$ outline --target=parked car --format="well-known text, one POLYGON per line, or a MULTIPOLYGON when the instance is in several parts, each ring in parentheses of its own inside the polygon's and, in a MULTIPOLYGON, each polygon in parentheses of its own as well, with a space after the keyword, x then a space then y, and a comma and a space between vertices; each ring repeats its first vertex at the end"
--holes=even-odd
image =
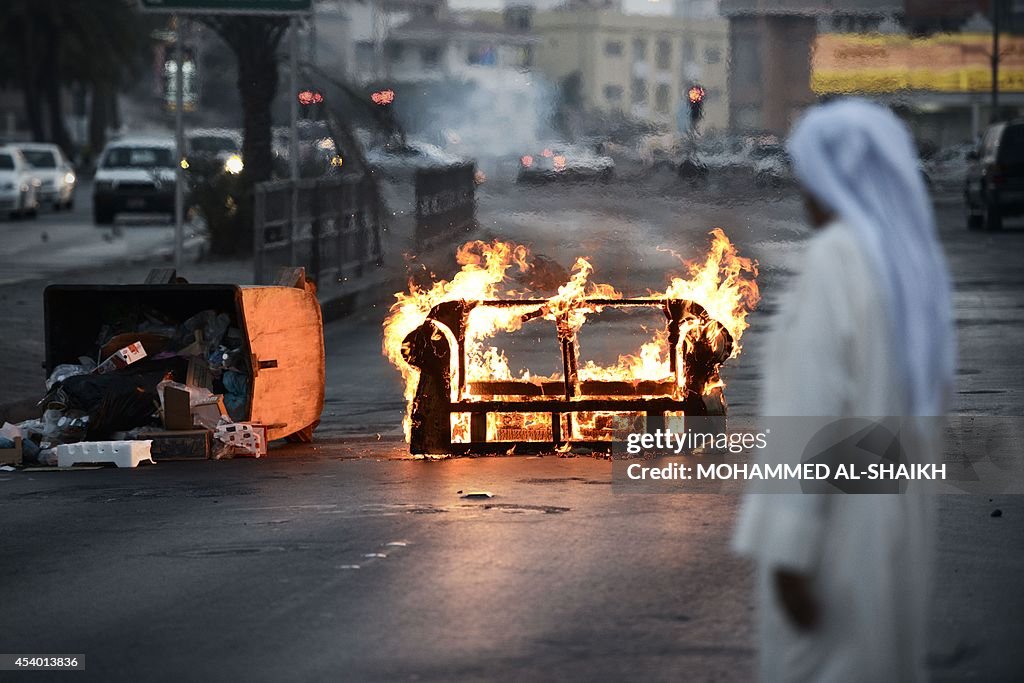
POLYGON ((596 180, 609 181, 614 173, 614 162, 611 157, 600 155, 582 146, 574 145, 555 144, 544 147, 540 153, 535 155, 527 154, 521 157, 517 182, 536 182, 578 180, 596 180))
POLYGON ((148 137, 126 138, 111 142, 102 152, 95 175, 93 192, 94 222, 98 225, 111 224, 118 213, 127 212, 168 213, 173 214, 175 203, 175 143, 173 137, 148 137))
POLYGON ((77 180, 73 167, 58 145, 49 143, 19 143, 17 146, 33 169, 33 174, 41 181, 38 195, 39 203, 49 205, 57 210, 73 208, 75 191, 77 180))
POLYGON ((452 166, 464 162, 462 158, 447 152, 435 145, 416 141, 408 141, 403 143, 394 142, 368 149, 365 155, 367 163, 376 170, 390 177, 396 177, 406 172, 410 172, 420 169, 452 166))
POLYGON ((968 227, 974 229, 983 227, 989 230, 1001 229, 1003 217, 1024 215, 1024 120, 994 124, 986 130, 979 149, 969 155, 970 164, 967 171, 964 188, 968 227))
POLYGON ((0 146, 0 211, 5 212, 12 218, 24 216, 35 216, 39 207, 38 194, 40 183, 27 160, 18 148, 11 146, 0 146))

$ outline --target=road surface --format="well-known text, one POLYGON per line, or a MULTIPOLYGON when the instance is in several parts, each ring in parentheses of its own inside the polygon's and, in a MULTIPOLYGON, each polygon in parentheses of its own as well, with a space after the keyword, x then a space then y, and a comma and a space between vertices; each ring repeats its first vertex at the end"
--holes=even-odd
MULTIPOLYGON (((327 404, 316 444, 275 449, 267 459, 163 464, 134 471, 96 470, 0 474, 0 587, 0 641, 8 652, 85 653, 88 668, 80 680, 650 680, 745 681, 751 678, 755 654, 750 568, 727 550, 738 499, 731 496, 612 493, 609 462, 590 458, 526 457, 412 461, 396 437, 403 408, 397 374, 379 354, 382 306, 327 327, 327 404), (465 499, 463 493, 488 490, 493 499, 465 499)), ((677 192, 656 177, 645 190, 625 183, 588 189, 484 187, 479 212, 488 234, 527 242, 558 260, 593 255, 598 278, 628 290, 657 286, 674 260, 659 245, 696 257, 711 226, 722 226, 745 253, 759 258, 765 298, 744 339, 745 353, 726 368, 727 393, 734 415, 755 412, 762 338, 806 239, 799 202, 790 197, 735 200, 677 192)), ((1019 680, 1023 669, 1024 502, 1014 497, 943 497, 930 666, 935 680, 1019 680)), ((1003 234, 968 233, 956 204, 938 203, 940 227, 956 280, 956 310, 961 346, 957 413, 1021 415, 1023 362, 1017 350, 1024 323, 1023 229, 1011 225, 1003 234)))

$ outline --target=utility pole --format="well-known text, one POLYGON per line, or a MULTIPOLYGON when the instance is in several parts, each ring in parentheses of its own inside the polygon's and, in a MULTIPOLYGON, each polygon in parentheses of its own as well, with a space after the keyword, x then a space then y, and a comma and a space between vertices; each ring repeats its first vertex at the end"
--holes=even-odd
POLYGON ((185 28, 185 16, 177 13, 175 20, 175 138, 176 144, 175 175, 175 203, 174 218, 175 222, 174 239, 174 265, 176 270, 180 271, 183 264, 183 234, 184 212, 184 170, 181 163, 185 157, 183 125, 184 90, 183 65, 183 47, 185 28))
POLYGON ((990 0, 992 17, 991 23, 993 32, 992 39, 991 68, 992 73, 991 102, 990 123, 995 123, 998 119, 999 95, 999 64, 1000 58, 999 35, 1000 4, 999 0, 990 0))

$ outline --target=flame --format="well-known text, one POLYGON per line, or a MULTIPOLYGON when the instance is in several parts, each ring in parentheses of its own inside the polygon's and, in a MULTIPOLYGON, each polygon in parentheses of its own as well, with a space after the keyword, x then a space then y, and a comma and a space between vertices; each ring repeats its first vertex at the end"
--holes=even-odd
MULTIPOLYGON (((384 323, 382 352, 402 374, 408 409, 415 395, 420 372, 406 362, 402 354, 404 338, 423 324, 432 308, 443 301, 530 298, 530 287, 513 288, 513 276, 530 273, 541 261, 532 257, 527 246, 506 241, 468 241, 457 250, 456 259, 460 269, 450 280, 440 279, 425 287, 410 281, 408 292, 398 292, 384 323)), ((536 304, 517 306, 478 306, 469 313, 465 329, 466 382, 482 381, 560 379, 557 374, 547 378, 535 378, 526 370, 515 376, 503 351, 486 342, 498 332, 515 332, 529 319, 542 318, 556 323, 559 339, 570 339, 582 328, 589 314, 599 312, 602 307, 587 300, 623 298, 623 294, 610 285, 590 281, 595 270, 589 259, 581 257, 576 260, 566 279, 538 310, 536 304)), ((702 304, 712 320, 707 325, 721 324, 733 338, 732 357, 740 354, 740 340, 748 324, 746 318, 759 299, 756 261, 741 256, 721 228, 712 229, 710 248, 703 260, 688 262, 677 255, 687 274, 670 278, 664 292, 648 292, 640 297, 654 299, 679 298, 702 304)), ((591 360, 578 368, 579 380, 663 380, 670 376, 668 334, 661 328, 634 354, 622 354, 614 366, 598 366, 591 360)), ((543 430, 550 434, 549 415, 523 413, 492 415, 488 422, 488 439, 503 431, 516 434, 520 430, 543 430)), ((611 415, 579 415, 575 437, 581 429, 610 430, 611 415)), ((452 414, 452 441, 468 441, 469 425, 468 413, 452 414)), ((716 376, 704 388, 705 394, 725 384, 716 376)), ((407 439, 410 434, 411 420, 407 409, 404 425, 407 439)), ((452 378, 455 387, 459 360, 453 357, 452 378)), ((446 337, 453 332, 444 328, 446 337)))

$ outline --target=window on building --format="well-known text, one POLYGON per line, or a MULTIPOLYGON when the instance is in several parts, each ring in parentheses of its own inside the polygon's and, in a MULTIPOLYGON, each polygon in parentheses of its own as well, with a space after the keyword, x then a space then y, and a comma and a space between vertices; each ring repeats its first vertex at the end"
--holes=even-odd
POLYGON ((694 41, 689 38, 685 38, 683 44, 683 57, 682 57, 684 65, 695 60, 695 48, 694 41))
POLYGON ((604 96, 607 101, 611 103, 618 103, 622 101, 623 95, 623 90, 622 86, 616 85, 606 85, 604 88, 604 96))
POLYGON ((489 66, 493 66, 497 64, 497 50, 495 46, 491 44, 482 43, 470 46, 467 55, 467 63, 470 65, 489 66))
POLYGON ((435 46, 420 47, 420 56, 424 68, 431 69, 438 67, 440 60, 440 48, 435 46))
POLYGON ((668 84, 660 84, 656 87, 655 96, 655 109, 658 113, 665 114, 669 112, 670 90, 668 84))
POLYGON ((641 78, 633 78, 631 84, 631 93, 630 97, 633 104, 646 104, 648 95, 647 82, 641 78))
POLYGON ((633 62, 641 62, 646 61, 647 55, 647 41, 644 39, 634 39, 632 44, 633 50, 633 62))
POLYGON ((721 50, 717 47, 708 47, 704 49, 704 61, 708 64, 718 64, 721 60, 721 50))
POLYGON ((657 41, 656 50, 656 65, 658 69, 666 70, 670 68, 672 47, 669 39, 661 39, 657 41))
POLYGON ((623 45, 621 41, 606 41, 604 49, 605 56, 618 57, 623 54, 623 45))

